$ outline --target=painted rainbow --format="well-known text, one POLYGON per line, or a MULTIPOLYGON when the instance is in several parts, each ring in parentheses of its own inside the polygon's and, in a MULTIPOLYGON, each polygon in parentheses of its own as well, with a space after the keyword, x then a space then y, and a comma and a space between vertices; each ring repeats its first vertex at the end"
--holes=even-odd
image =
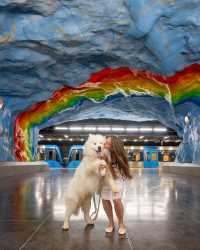
POLYGON ((19 114, 16 119, 14 130, 14 140, 16 161, 32 161, 32 152, 31 148, 32 144, 31 137, 31 131, 34 127, 39 125, 51 118, 57 113, 72 107, 76 105, 80 102, 87 99, 91 100, 94 102, 102 102, 109 97, 121 93, 125 96, 136 95, 147 95, 163 97, 173 105, 175 106, 189 100, 199 105, 200 105, 200 64, 194 64, 190 66, 172 76, 168 77, 163 76, 146 71, 141 71, 128 68, 119 68, 115 69, 107 68, 97 73, 91 75, 90 79, 77 88, 65 87, 59 90, 55 91, 51 98, 34 105, 28 110, 19 114))

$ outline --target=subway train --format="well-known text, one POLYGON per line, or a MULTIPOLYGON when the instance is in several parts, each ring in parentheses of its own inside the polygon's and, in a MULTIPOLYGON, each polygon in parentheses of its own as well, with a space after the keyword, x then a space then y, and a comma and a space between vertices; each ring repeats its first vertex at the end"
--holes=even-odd
MULTIPOLYGON (((156 168, 159 167, 159 162, 167 162, 175 160, 175 154, 176 148, 172 147, 165 147, 143 146, 145 147, 124 146, 128 156, 129 166, 133 167, 156 168)), ((43 160, 47 161, 50 168, 63 168, 74 169, 79 165, 81 160, 83 156, 83 145, 72 145, 69 149, 68 154, 64 152, 64 156, 59 146, 55 145, 38 145, 38 160, 43 160)))
POLYGON ((66 157, 62 155, 60 147, 56 145, 39 145, 38 148, 37 159, 39 160, 43 160, 47 162, 50 168, 75 168, 79 165, 82 158, 83 150, 83 145, 72 145, 69 150, 68 156, 66 157))

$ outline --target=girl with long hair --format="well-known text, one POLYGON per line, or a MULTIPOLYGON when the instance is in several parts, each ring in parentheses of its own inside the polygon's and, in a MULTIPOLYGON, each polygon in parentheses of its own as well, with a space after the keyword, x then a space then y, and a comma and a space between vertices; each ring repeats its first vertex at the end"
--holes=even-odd
POLYGON ((110 136, 106 138, 103 153, 103 157, 106 161, 110 169, 112 175, 115 180, 117 186, 120 192, 116 193, 112 193, 112 192, 109 186, 105 184, 102 188, 101 196, 102 198, 103 207, 108 218, 108 225, 105 230, 106 233, 110 233, 114 231, 114 227, 113 210, 111 201, 113 200, 114 207, 118 220, 118 231, 119 235, 126 234, 126 228, 124 222, 124 207, 122 201, 122 197, 124 189, 125 180, 132 178, 129 167, 128 162, 127 155, 124 149, 124 146, 122 142, 118 137, 114 136, 110 136))

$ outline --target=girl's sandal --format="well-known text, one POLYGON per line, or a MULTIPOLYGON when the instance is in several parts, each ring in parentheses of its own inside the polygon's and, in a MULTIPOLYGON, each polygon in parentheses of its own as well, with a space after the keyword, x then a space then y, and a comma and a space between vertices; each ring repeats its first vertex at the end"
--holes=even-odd
POLYGON ((126 228, 124 227, 120 227, 118 230, 118 234, 121 235, 125 235, 126 233, 126 228))
POLYGON ((112 233, 114 230, 114 226, 108 226, 107 228, 106 226, 105 232, 108 233, 112 233))

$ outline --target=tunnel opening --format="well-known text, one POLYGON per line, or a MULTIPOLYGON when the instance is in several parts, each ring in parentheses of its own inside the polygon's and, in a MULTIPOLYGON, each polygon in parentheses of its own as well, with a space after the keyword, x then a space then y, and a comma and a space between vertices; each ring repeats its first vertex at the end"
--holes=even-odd
POLYGON ((130 166, 135 167, 143 167, 143 163, 145 159, 144 149, 148 149, 152 148, 156 149, 157 157, 159 162, 167 162, 174 161, 176 155, 175 153, 181 141, 181 139, 173 129, 166 127, 157 120, 145 121, 128 121, 112 119, 98 118, 100 119, 87 119, 61 123, 61 124, 48 127, 41 129, 38 136, 38 147, 37 160, 46 160, 45 152, 49 147, 50 145, 59 147, 62 158, 62 167, 69 167, 72 165, 72 161, 79 163, 83 155, 83 149, 82 147, 87 139, 89 134, 102 134, 106 136, 114 135, 119 137, 123 141, 125 149, 126 150, 130 166), (40 153, 42 150, 43 154, 40 153))

